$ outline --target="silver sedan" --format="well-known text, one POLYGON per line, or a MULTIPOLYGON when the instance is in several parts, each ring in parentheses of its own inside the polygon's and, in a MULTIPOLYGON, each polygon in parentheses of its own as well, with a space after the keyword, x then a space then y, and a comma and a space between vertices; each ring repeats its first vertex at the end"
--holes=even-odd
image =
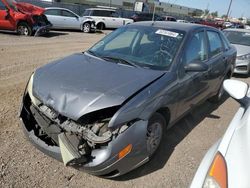
POLYGON ((202 161, 189 188, 246 188, 250 187, 250 183, 249 174, 250 164, 249 160, 250 156, 250 144, 249 140, 250 136, 250 90, 248 84, 240 81, 234 80, 225 80, 224 83, 224 88, 229 94, 234 99, 241 104, 241 105, 230 124, 223 137, 216 143, 211 147, 205 156, 202 161))
POLYGON ((68 9, 56 7, 48 7, 50 8, 46 8, 45 14, 50 22, 51 22, 53 26, 51 27, 54 29, 73 29, 80 30, 86 33, 93 32, 94 32, 96 28, 95 26, 95 22, 93 19, 89 18, 80 17, 80 16, 68 9))
POLYGON ((230 42, 231 43, 235 46, 237 50, 237 54, 236 65, 234 71, 234 73, 241 74, 248 74, 250 71, 250 30, 244 29, 228 29, 224 30, 224 33, 230 42))

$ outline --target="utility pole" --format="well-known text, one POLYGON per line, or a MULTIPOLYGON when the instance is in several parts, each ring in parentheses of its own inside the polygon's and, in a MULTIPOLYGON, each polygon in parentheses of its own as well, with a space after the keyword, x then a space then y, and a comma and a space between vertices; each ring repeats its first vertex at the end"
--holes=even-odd
POLYGON ((232 0, 230 0, 230 2, 227 13, 227 19, 228 21, 229 13, 231 8, 232 2, 232 0))

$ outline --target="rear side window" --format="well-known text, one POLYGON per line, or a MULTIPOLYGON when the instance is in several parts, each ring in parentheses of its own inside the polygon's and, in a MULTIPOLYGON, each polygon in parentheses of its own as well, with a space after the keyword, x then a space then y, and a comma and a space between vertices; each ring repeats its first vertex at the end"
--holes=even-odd
POLYGON ((51 15, 60 16, 61 14, 61 10, 55 9, 48 9, 50 10, 46 10, 45 14, 47 15, 51 15))
POLYGON ((111 17, 113 12, 113 11, 99 10, 94 10, 92 14, 92 16, 96 16, 107 17, 111 17))
POLYGON ((208 55, 207 52, 206 39, 204 30, 200 32, 196 33, 192 38, 187 48, 185 56, 186 62, 186 64, 192 63, 192 62, 197 60, 198 61, 203 61, 207 60, 208 55))
POLYGON ((69 17, 74 17, 76 16, 72 13, 68 11, 64 10, 62 10, 62 16, 69 17))
POLYGON ((217 55, 222 52, 223 48, 221 39, 219 35, 219 33, 212 31, 207 31, 209 43, 210 45, 210 56, 212 57, 217 55))
POLYGON ((221 37, 224 45, 225 50, 229 50, 230 49, 230 45, 226 38, 224 37, 226 36, 223 36, 221 37))

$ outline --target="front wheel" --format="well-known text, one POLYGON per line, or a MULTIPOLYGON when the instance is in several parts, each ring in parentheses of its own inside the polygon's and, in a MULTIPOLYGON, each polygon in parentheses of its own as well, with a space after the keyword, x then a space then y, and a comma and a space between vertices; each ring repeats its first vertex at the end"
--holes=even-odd
POLYGON ((22 23, 19 23, 17 27, 17 31, 18 35, 31 36, 32 34, 32 30, 30 26, 26 23, 24 22, 20 22, 22 23))
POLYGON ((91 25, 88 23, 84 23, 83 28, 83 32, 86 33, 90 33, 91 29, 91 25))
POLYGON ((159 146, 163 137, 164 131, 165 133, 166 122, 163 116, 159 113, 155 113, 150 119, 148 123, 147 132, 146 139, 147 137, 147 151, 150 158, 154 153, 155 153, 159 146))

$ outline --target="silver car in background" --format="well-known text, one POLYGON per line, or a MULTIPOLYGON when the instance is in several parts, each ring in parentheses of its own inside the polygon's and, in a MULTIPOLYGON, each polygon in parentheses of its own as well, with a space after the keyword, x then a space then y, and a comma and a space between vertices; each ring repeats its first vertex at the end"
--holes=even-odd
POLYGON ((68 9, 55 7, 48 7, 50 8, 46 8, 45 14, 50 22, 53 24, 52 29, 74 29, 84 31, 82 32, 87 33, 94 32, 96 28, 95 26, 95 22, 93 19, 84 17, 81 17, 75 13, 68 9))
POLYGON ((220 140, 211 147, 203 159, 198 169, 190 187, 193 188, 212 188, 210 187, 219 188, 246 188, 250 187, 250 181, 249 174, 250 164, 249 160, 250 156, 250 144, 249 140, 250 136, 250 90, 248 84, 240 81, 234 80, 225 80, 224 83, 224 88, 229 94, 234 99, 241 104, 241 105, 238 111, 235 115, 224 135, 220 140))
POLYGON ((230 42, 232 44, 236 47, 237 51, 237 56, 236 65, 234 71, 234 73, 241 74, 249 74, 250 68, 250 30, 244 29, 228 29, 224 30, 224 33, 230 42))

